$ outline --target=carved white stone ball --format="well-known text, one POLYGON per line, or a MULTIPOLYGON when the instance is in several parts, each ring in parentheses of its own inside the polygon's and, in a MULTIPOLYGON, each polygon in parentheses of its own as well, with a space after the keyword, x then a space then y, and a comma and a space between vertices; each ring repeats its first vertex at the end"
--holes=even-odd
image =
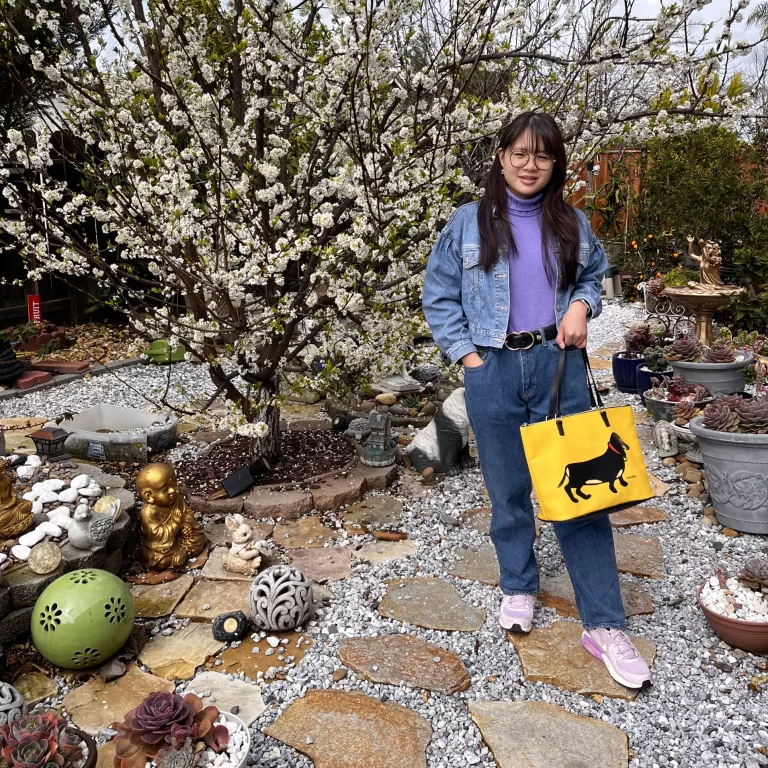
POLYGON ((255 577, 250 589, 250 611, 253 622, 260 630, 275 631, 291 630, 304 623, 309 616, 312 605, 312 585, 307 576, 297 569, 286 565, 277 565, 266 569, 255 577))

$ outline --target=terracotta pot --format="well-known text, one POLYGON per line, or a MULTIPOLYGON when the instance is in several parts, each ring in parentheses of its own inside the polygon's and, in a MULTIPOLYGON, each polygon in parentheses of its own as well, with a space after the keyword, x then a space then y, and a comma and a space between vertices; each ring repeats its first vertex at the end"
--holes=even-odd
POLYGON ((752 653, 759 654, 768 653, 768 622, 752 622, 728 617, 715 612, 703 605, 700 595, 704 585, 697 590, 697 602, 703 611, 711 628, 721 639, 733 647, 752 653))
POLYGON ((88 755, 82 768, 94 768, 97 761, 97 747, 94 739, 84 732, 79 729, 75 728, 75 730, 78 735, 86 744, 88 751, 88 755))

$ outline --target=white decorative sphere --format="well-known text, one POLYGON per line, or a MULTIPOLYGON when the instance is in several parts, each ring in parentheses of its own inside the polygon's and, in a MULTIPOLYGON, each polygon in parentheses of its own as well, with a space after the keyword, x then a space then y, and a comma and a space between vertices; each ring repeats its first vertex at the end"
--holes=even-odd
POLYGON ((304 623, 308 619, 312 604, 312 585, 307 576, 297 569, 286 565, 278 565, 268 568, 256 576, 250 589, 250 611, 253 622, 260 630, 279 631, 291 630, 304 623))

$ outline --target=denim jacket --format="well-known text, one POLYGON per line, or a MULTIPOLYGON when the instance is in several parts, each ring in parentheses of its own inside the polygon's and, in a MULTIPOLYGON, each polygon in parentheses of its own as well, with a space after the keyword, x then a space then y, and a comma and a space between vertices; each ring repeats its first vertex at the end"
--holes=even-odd
MULTIPOLYGON (((509 263, 507 254, 502 254, 494 268, 486 272, 480 265, 480 239, 477 217, 479 200, 460 207, 454 212, 441 233, 428 258, 422 302, 423 311, 437 344, 452 363, 481 346, 501 348, 506 337, 509 313, 509 263)), ((601 312, 602 277, 607 267, 607 259, 601 244, 593 233, 585 215, 575 208, 579 223, 580 240, 576 283, 562 290, 558 287, 555 302, 556 323, 559 327, 565 313, 573 301, 583 299, 590 306, 590 318, 596 318, 601 312)), ((559 270, 556 279, 559 287, 559 270)))

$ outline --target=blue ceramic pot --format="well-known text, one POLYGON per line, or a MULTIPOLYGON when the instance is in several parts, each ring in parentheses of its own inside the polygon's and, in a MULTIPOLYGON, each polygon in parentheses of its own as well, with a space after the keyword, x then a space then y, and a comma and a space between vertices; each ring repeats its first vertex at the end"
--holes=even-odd
POLYGON ((637 368, 645 363, 645 358, 642 356, 634 358, 625 357, 626 352, 616 352, 612 357, 612 371, 615 383, 620 392, 633 394, 637 393, 636 374, 637 368))
POLYGON ((638 366, 636 370, 636 392, 640 395, 642 403, 645 404, 644 393, 652 387, 651 379, 655 378, 660 381, 665 376, 671 377, 673 373, 672 369, 670 368, 663 372, 651 371, 642 366, 638 366))

